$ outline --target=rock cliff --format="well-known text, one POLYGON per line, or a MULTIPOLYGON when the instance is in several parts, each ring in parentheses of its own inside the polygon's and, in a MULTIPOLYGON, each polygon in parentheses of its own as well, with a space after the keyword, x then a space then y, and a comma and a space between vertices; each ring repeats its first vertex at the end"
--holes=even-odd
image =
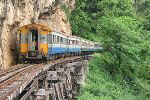
POLYGON ((0 67, 3 68, 7 68, 12 65, 15 64, 17 51, 18 45, 17 47, 19 32, 17 32, 17 28, 24 25, 30 24, 33 19, 34 19, 35 23, 40 24, 42 24, 48 26, 53 30, 60 32, 62 32, 65 34, 71 35, 72 33, 72 32, 70 28, 70 24, 68 20, 67 22, 67 18, 66 15, 61 8, 62 5, 68 5, 70 11, 74 9, 75 5, 75 0, 0 0, 0 16, 1 20, 0 25, 0 36, 1 34, 0 41, 2 42, 0 48, 0 67), (6 6, 5 4, 6 2, 6 6), (6 11, 6 15, 5 13, 6 11), (3 18, 3 22, 2 20, 3 18))

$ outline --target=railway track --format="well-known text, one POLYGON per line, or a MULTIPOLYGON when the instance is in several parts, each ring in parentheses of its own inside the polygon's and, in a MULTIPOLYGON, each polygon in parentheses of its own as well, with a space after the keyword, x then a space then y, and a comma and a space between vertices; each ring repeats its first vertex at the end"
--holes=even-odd
POLYGON ((32 68, 32 67, 37 65, 23 64, 21 65, 15 65, 18 66, 10 70, 5 71, 1 74, 0 75, 0 89, 1 89, 13 82, 13 80, 19 78, 19 76, 20 76, 28 69, 32 68))
MULTIPOLYGON (((55 60, 50 61, 46 63, 30 65, 31 64, 27 64, 17 65, 13 67, 14 68, 8 70, 0 71, 1 72, 0 77, 0 100, 4 100, 6 99, 11 100, 23 91, 27 85, 33 81, 35 82, 36 78, 40 73, 44 71, 48 71, 52 66, 60 63, 67 63, 69 61, 71 62, 77 59, 83 58, 80 56, 77 57, 74 57, 62 58, 55 60)), ((21 99, 24 100, 26 99, 21 99)))
POLYGON ((12 68, 1 70, 0 73, 0 84, 5 80, 10 77, 14 75, 14 73, 15 73, 22 70, 24 66, 25 67, 29 66, 29 64, 19 64, 17 65, 10 67, 12 68))
POLYGON ((24 80, 27 75, 28 74, 33 70, 34 70, 40 66, 44 65, 43 64, 43 63, 41 64, 32 64, 34 65, 28 64, 24 64, 13 66, 13 67, 12 69, 2 70, 0 76, 0 98, 1 96, 0 100, 2 100, 6 99, 9 94, 11 94, 11 92, 14 92, 12 90, 16 91, 14 89, 15 85, 16 86, 24 80))
POLYGON ((18 65, 11 66, 11 67, 6 69, 0 70, 0 77, 4 75, 17 69, 22 67, 22 66, 26 64, 16 64, 18 65))

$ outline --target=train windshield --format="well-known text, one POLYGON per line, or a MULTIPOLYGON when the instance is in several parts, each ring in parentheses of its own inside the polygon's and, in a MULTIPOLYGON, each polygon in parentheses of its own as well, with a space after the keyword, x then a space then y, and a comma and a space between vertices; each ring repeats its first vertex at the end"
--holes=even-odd
POLYGON ((29 42, 30 40, 29 44, 30 46, 29 45, 30 50, 38 50, 38 30, 34 29, 32 29, 31 31, 30 29, 29 38, 29 42))

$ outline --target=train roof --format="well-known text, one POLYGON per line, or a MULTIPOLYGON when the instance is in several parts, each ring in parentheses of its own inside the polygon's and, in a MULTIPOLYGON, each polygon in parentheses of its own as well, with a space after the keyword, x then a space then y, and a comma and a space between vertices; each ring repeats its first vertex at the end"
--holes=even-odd
POLYGON ((51 32, 55 34, 56 33, 58 33, 59 34, 67 37, 68 35, 63 33, 52 30, 51 32))
POLYGON ((47 26, 46 26, 39 24, 27 24, 29 25, 25 25, 18 28, 19 32, 20 31, 23 29, 27 29, 33 27, 38 27, 40 29, 46 29, 47 31, 51 31, 51 29, 47 26))

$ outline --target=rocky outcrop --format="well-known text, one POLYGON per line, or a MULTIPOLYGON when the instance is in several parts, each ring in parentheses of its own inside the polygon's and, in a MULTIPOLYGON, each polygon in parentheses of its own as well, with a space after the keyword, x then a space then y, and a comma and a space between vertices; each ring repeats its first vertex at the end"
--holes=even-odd
MULTIPOLYGON (((48 26, 53 30, 60 32, 62 32, 65 34, 71 35, 72 33, 70 28, 70 24, 67 20, 67 18, 65 14, 61 8, 62 5, 68 5, 70 11, 74 9, 75 5, 75 0, 7 0, 7 11, 5 20, 3 22, 1 33, 1 37, 2 45, 0 48, 0 64, 4 65, 3 66, 3 68, 7 68, 12 65, 15 64, 17 51, 18 36, 17 28, 24 25, 30 24, 33 20, 34 18, 34 22, 38 24, 42 24, 48 26)), ((4 1, 6 0, 1 0, 0 3, 0 13, 1 17, 4 10, 4 1)))

